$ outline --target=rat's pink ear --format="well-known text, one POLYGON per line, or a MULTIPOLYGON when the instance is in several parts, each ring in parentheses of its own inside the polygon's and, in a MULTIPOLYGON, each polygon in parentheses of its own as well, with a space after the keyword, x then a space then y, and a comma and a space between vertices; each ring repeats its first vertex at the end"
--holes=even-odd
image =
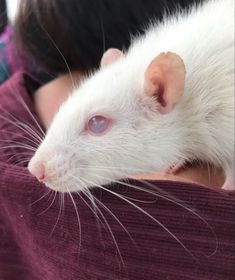
POLYGON ((101 67, 103 67, 108 65, 123 57, 123 52, 118 49, 112 48, 108 49, 103 55, 101 61, 101 67))
POLYGON ((145 91, 146 95, 151 96, 155 96, 157 101, 160 105, 159 109, 162 114, 165 114, 170 112, 183 94, 185 83, 185 66, 183 60, 175 53, 168 52, 166 53, 162 53, 155 58, 150 64, 147 69, 145 73, 145 91))

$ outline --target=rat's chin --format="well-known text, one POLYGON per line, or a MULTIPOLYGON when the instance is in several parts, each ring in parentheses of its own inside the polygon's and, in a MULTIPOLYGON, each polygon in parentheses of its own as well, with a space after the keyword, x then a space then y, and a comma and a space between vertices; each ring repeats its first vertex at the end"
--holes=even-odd
POLYGON ((62 193, 67 193, 78 192, 83 190, 87 187, 79 185, 78 183, 74 184, 61 184, 50 182, 44 182, 45 186, 54 191, 62 193))
POLYGON ((44 181, 45 186, 56 192, 65 193, 82 192, 92 188, 103 188, 103 185, 106 185, 111 183, 111 180, 95 180, 93 177, 93 180, 89 179, 85 180, 83 177, 83 180, 80 179, 72 181, 70 178, 67 182, 66 177, 58 179, 54 180, 56 181, 52 180, 44 181), (93 185, 92 183, 93 181, 93 185))

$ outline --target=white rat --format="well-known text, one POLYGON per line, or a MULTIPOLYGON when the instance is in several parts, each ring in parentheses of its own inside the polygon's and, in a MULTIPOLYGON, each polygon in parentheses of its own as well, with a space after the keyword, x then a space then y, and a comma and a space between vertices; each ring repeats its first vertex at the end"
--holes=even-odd
POLYGON ((49 129, 46 136, 28 166, 31 173, 52 189, 63 192, 82 190, 89 187, 107 183, 143 172, 161 171, 172 165, 196 159, 212 163, 223 168, 226 176, 225 189, 234 189, 234 0, 211 0, 201 6, 195 7, 186 13, 180 13, 173 17, 166 19, 161 24, 153 24, 142 37, 134 39, 132 45, 127 53, 112 49, 108 50, 102 58, 101 69, 81 84, 61 107, 49 129))

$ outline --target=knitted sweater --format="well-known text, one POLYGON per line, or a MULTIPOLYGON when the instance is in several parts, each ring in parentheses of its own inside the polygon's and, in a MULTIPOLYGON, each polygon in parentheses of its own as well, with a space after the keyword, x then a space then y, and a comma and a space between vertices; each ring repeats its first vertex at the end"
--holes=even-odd
POLYGON ((130 180, 129 185, 138 186, 139 190, 119 184, 107 185, 107 191, 94 188, 91 192, 99 210, 93 208, 91 201, 84 195, 73 194, 74 201, 66 194, 62 205, 61 195, 49 192, 45 186, 37 182, 27 171, 27 161, 33 154, 26 146, 32 145, 34 138, 33 134, 25 129, 21 129, 15 118, 36 130, 37 128, 32 116, 37 119, 31 99, 29 89, 39 85, 27 75, 18 73, 0 87, 0 280, 143 280, 233 280, 235 275, 235 194, 222 191, 217 191, 201 185, 167 181, 153 181, 143 182, 130 180), (24 108, 23 101, 28 107, 31 114, 24 108))

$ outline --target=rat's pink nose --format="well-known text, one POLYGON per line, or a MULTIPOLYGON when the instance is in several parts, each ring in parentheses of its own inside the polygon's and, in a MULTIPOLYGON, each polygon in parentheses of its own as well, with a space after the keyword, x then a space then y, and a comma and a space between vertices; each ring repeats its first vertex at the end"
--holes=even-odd
POLYGON ((29 167, 29 170, 33 176, 34 175, 37 178, 39 182, 43 182, 44 181, 46 176, 45 175, 45 167, 43 163, 36 163, 38 164, 29 167))

